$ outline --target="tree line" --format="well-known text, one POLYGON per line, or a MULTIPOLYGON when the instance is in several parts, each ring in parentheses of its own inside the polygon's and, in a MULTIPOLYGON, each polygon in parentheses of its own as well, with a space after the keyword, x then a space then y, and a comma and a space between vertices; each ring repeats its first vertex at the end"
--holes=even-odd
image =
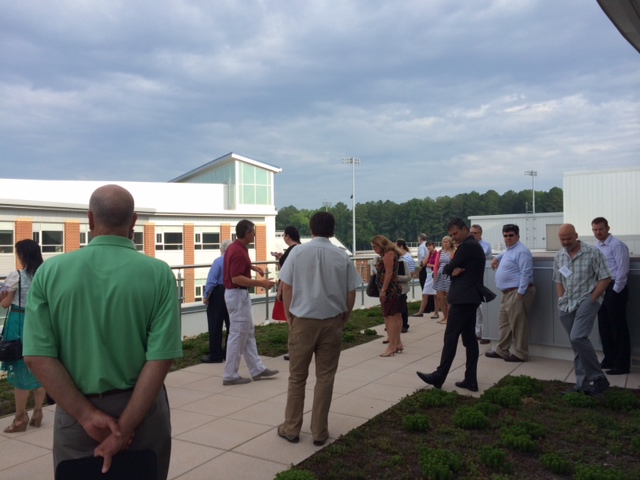
MULTIPOLYGON (((434 199, 427 197, 423 199, 415 198, 400 204, 388 200, 356 204, 356 238, 358 250, 370 250, 370 239, 377 234, 382 234, 391 239, 403 238, 410 242, 416 242, 419 233, 426 233, 429 238, 437 242, 446 234, 446 225, 451 218, 460 217, 468 223, 469 216, 508 214, 521 214, 532 210, 532 190, 524 190, 517 192, 510 190, 501 195, 492 189, 483 194, 474 191, 449 197, 445 196, 434 199)), ((346 204, 340 202, 333 206, 326 206, 316 209, 298 209, 292 205, 281 208, 276 216, 276 229, 281 230, 290 225, 295 226, 302 236, 310 236, 309 218, 318 211, 327 211, 333 214, 336 220, 335 236, 350 249, 352 245, 352 211, 346 204)), ((536 190, 536 213, 555 212, 563 212, 563 192, 561 188, 553 187, 548 192, 536 190)))

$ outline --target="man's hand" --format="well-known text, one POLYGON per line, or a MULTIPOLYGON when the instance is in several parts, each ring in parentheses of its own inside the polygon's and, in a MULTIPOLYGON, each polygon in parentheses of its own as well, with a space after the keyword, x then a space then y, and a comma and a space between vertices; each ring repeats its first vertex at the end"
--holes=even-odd
POLYGON ((259 274, 259 275, 264 276, 264 272, 262 268, 257 266, 252 266, 252 270, 253 270, 259 274))
POLYGON ((494 271, 495 270, 498 268, 499 262, 496 257, 491 262, 491 267, 494 271))
POLYGON ((96 408, 85 418, 79 420, 80 424, 90 437, 99 442, 102 442, 111 435, 117 436, 121 436, 120 429, 115 418, 96 408))
POLYGON ((130 444, 133 438, 133 434, 127 437, 120 435, 111 434, 94 450, 94 457, 103 457, 103 461, 102 474, 107 473, 111 467, 113 457, 117 454, 126 449, 130 444))
POLYGON ((203 304, 208 305, 209 301, 208 297, 203 297, 203 304))
POLYGON ((264 280, 260 280, 260 286, 261 286, 266 289, 270 289, 274 287, 275 283, 273 280, 267 279, 262 279, 264 280))
POLYGON ((454 268, 451 275, 452 277, 456 277, 464 273, 465 269, 459 267, 455 267, 457 268, 454 268))

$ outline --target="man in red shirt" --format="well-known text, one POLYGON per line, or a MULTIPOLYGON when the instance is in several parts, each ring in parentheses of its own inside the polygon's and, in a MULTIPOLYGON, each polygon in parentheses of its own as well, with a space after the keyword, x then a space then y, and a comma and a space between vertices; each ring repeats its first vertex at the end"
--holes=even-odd
POLYGON ((230 329, 227 344, 226 362, 223 377, 223 385, 236 385, 250 383, 251 379, 241 377, 238 373, 241 355, 244 355, 252 379, 257 380, 276 375, 279 370, 271 370, 265 367, 258 354, 251 310, 251 300, 248 287, 262 287, 268 290, 274 286, 274 282, 266 278, 262 279, 252 279, 251 269, 260 275, 264 275, 263 270, 259 267, 252 265, 248 252, 247 246, 255 240, 255 226, 250 220, 242 220, 235 226, 237 240, 230 245, 226 251, 224 261, 224 276, 225 298, 230 320, 230 329))

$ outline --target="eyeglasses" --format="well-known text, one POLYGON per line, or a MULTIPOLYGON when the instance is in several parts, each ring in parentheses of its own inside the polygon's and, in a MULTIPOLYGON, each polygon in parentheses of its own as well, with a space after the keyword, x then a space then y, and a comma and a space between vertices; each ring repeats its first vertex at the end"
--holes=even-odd
POLYGON ((514 237, 517 235, 514 233, 511 233, 507 234, 503 234, 504 239, 505 238, 509 238, 514 237))
POLYGON ((476 231, 471 231, 470 233, 473 235, 479 234, 482 232, 476 231))

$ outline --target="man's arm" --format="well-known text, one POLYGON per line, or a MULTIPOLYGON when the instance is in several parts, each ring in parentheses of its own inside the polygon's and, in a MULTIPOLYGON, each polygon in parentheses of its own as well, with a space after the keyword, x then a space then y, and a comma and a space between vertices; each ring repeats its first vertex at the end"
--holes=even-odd
POLYGON ((352 311, 355 304, 356 296, 356 292, 357 291, 354 290, 347 292, 347 311, 343 313, 343 317, 342 322, 343 326, 347 323, 350 317, 352 311))
POLYGON ((155 360, 146 362, 138 378, 132 395, 118 420, 118 425, 121 431, 120 435, 111 434, 95 449, 94 454, 104 458, 102 472, 106 473, 111 466, 113 456, 125 449, 137 426, 142 422, 150 408, 156 400, 173 360, 155 360))
POLYGON ((557 294, 558 298, 562 298, 563 297, 565 292, 565 288, 563 284, 558 282, 556 285, 557 294))
POLYGON ((290 308, 292 297, 292 286, 283 281, 282 280, 280 284, 282 288, 282 298, 285 316, 290 327, 292 318, 290 312, 290 308))
POLYGON ((617 246, 613 251, 615 261, 617 265, 617 275, 613 289, 616 293, 620 293, 624 289, 627 284, 630 267, 630 257, 628 247, 620 241, 617 246))
POLYGON ((601 295, 603 295, 608 286, 611 281, 611 277, 604 279, 599 281, 594 289, 591 293, 591 297, 594 302, 596 302, 601 295))

